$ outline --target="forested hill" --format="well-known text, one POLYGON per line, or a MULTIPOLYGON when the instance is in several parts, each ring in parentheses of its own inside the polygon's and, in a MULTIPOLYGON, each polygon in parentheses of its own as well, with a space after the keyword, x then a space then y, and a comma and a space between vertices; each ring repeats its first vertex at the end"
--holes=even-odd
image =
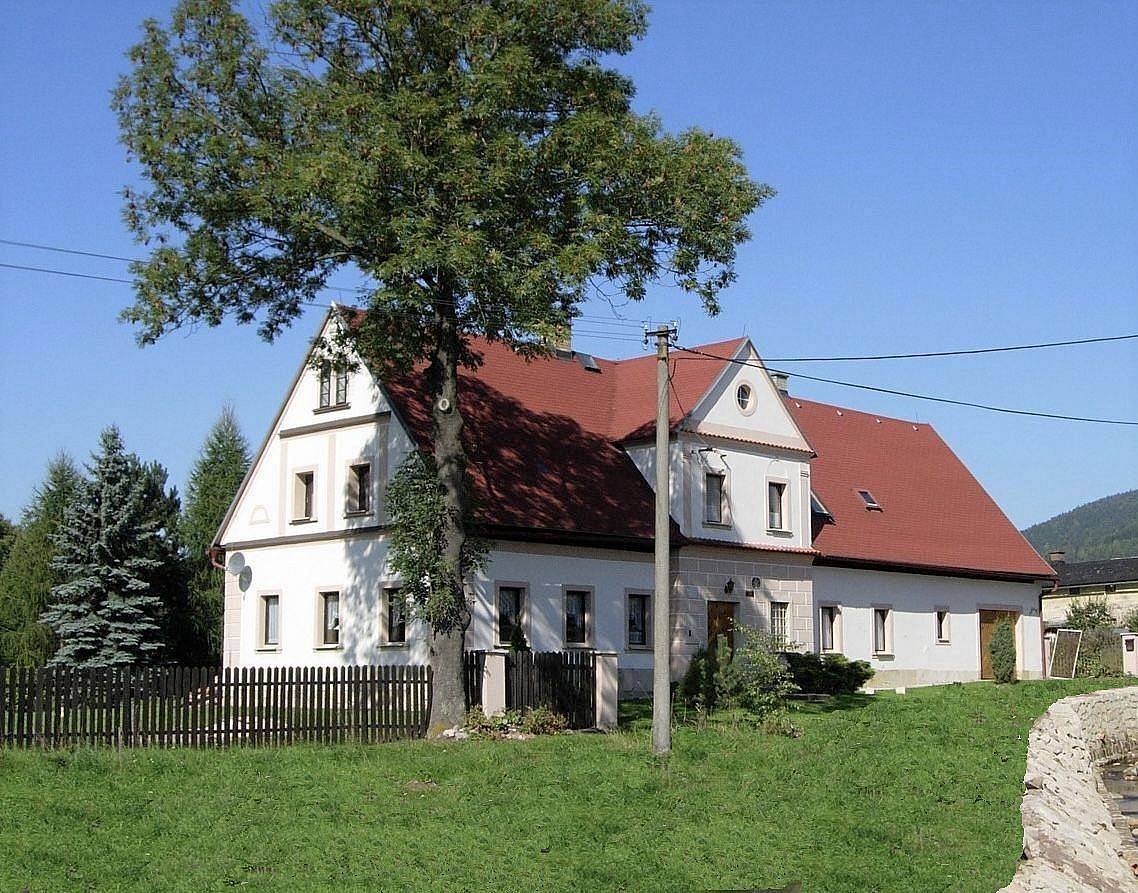
POLYGON ((1132 490, 1090 502, 1026 529, 1022 532, 1032 544, 1045 558, 1051 549, 1065 549, 1067 562, 1134 556, 1138 555, 1138 490, 1132 490))

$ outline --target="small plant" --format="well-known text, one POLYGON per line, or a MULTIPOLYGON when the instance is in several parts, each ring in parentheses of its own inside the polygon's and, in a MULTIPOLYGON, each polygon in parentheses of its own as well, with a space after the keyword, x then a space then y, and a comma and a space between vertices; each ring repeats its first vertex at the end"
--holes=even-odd
POLYGON ((851 661, 842 654, 832 653, 821 655, 812 652, 800 653, 791 651, 784 654, 784 658, 792 674, 793 680, 800 690, 813 694, 825 694, 834 695, 855 693, 872 678, 874 671, 868 662, 860 660, 851 661))
POLYGON ((779 709, 767 715, 762 722, 762 729, 766 734, 792 738, 798 738, 802 736, 802 730, 793 723, 786 709, 779 709))
POLYGON ((509 649, 513 652, 527 652, 531 649, 526 639, 520 623, 515 623, 512 628, 511 636, 509 642, 509 649))
POLYGON ((1104 598, 1099 599, 1073 600, 1067 610, 1066 617, 1063 624, 1065 628, 1077 629, 1085 631, 1093 629, 1113 629, 1119 624, 1111 612, 1104 598))
POLYGON ((746 627, 736 627, 736 635, 741 641, 731 662, 731 674, 725 677, 732 687, 727 703, 744 709, 760 720, 783 708, 787 697, 799 689, 780 653, 785 644, 766 632, 746 627))
POLYGON ((1016 679, 1016 652, 1014 628, 1011 622, 1007 620, 1002 620, 996 624, 988 644, 988 650, 995 681, 1000 684, 1014 683, 1016 679))
POLYGON ((523 715, 520 725, 520 730, 525 733, 536 735, 546 735, 555 734, 565 731, 568 727, 568 722, 565 716, 543 705, 534 708, 523 715))
POLYGON ((686 706, 692 708, 699 714, 705 714, 716 708, 717 698, 715 681, 718 669, 717 653, 702 647, 691 659, 686 672, 679 686, 679 697, 686 706))

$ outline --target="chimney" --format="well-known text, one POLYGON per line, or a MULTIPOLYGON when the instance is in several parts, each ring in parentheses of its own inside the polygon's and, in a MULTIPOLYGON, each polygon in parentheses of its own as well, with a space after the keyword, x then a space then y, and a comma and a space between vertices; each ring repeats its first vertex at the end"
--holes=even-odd
POLYGON ((547 345, 558 355, 571 357, 573 353, 572 342, 572 325, 570 323, 563 326, 558 326, 546 337, 547 345))
POLYGON ((769 375, 777 390, 784 396, 789 396, 788 386, 789 374, 782 372, 778 372, 770 371, 769 375))
POLYGON ((1064 550, 1053 550, 1048 553, 1048 562, 1054 566, 1065 564, 1065 556, 1066 554, 1064 550))

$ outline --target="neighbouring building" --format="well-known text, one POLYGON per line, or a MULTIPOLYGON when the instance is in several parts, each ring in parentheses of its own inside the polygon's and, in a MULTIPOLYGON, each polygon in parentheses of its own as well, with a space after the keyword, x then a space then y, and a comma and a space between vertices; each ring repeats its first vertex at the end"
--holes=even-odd
MULTIPOLYGON (((655 369, 651 355, 614 362, 567 350, 529 362, 499 344, 475 341, 479 366, 462 372, 461 404, 478 527, 494 544, 484 571, 476 578, 468 649, 504 646, 518 624, 535 651, 587 648, 618 653, 622 695, 650 692, 653 636, 672 636, 673 676, 681 674, 692 654, 736 623, 766 628, 800 647, 870 660, 878 687, 973 680, 989 675, 984 642, 1000 617, 1014 620, 1020 676, 1039 677, 1043 670, 1040 591, 1053 574, 931 426, 799 399, 768 375, 748 338, 703 346, 715 359, 676 354, 670 395, 672 556, 671 629, 652 629, 655 369)), ((386 483, 409 451, 429 445, 430 402, 421 372, 379 379, 365 364, 352 374, 314 366, 305 359, 216 538, 226 560, 224 660, 228 666, 424 662, 425 631, 407 618, 399 600, 400 581, 387 568, 386 483)), ((323 325, 343 324, 334 312, 323 325)))
POLYGON ((1138 606, 1138 556, 1068 563, 1063 551, 1054 551, 1047 555, 1057 575, 1054 585, 1043 592, 1043 618, 1048 627, 1062 626, 1068 609, 1074 601, 1104 601, 1115 618, 1121 622, 1124 617, 1138 606))

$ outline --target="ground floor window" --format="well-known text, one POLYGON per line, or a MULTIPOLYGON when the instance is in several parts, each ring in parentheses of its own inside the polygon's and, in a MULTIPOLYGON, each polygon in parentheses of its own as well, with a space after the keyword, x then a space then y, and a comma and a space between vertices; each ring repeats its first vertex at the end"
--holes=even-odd
POLYGON ((787 633, 788 603, 782 602, 771 602, 770 609, 770 633, 775 642, 780 645, 785 645, 787 640, 787 633))
POLYGON ((891 608, 873 608, 873 654, 890 654, 889 637, 891 614, 891 608))
POLYGON ((336 591, 326 591, 319 594, 321 621, 321 630, 319 642, 320 646, 337 646, 340 642, 340 593, 336 591))
POLYGON ((275 594, 261 595, 261 646, 268 648, 278 647, 280 643, 279 620, 279 595, 275 594))
POLYGON ((406 609, 405 602, 398 587, 390 587, 384 589, 383 599, 384 603, 382 607, 383 612, 384 630, 383 641, 387 644, 397 645, 406 643, 406 609))
POLYGON ((949 619, 950 615, 948 609, 937 609, 935 616, 936 617, 935 624, 936 641, 939 643, 948 643, 950 639, 949 619))
POLYGON ((627 597, 627 640, 629 648, 644 648, 650 646, 651 595, 644 593, 629 593, 627 597))
POLYGON ((837 647, 837 623, 838 613, 837 606, 831 605, 825 605, 820 607, 820 647, 822 651, 834 651, 837 647))
POLYGON ((589 639, 589 625, 591 610, 591 591, 587 589, 566 589, 564 598, 565 610, 565 644, 585 646, 589 639))
POLYGON ((497 603, 497 609, 498 644, 503 645, 509 645, 517 635, 525 635, 522 626, 522 617, 524 605, 525 591, 524 586, 510 585, 498 586, 497 603))

